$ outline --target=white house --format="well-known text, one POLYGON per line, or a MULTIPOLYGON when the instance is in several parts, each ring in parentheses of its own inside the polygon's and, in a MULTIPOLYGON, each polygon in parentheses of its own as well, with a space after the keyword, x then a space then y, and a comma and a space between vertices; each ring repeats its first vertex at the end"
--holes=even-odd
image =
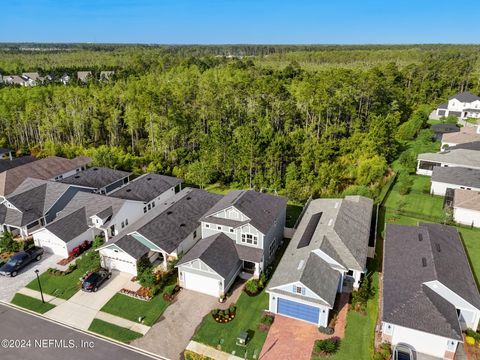
POLYGON ((105 267, 137 275, 137 262, 143 257, 147 256, 151 263, 157 263, 166 268, 169 260, 177 259, 192 248, 201 239, 200 219, 204 213, 219 200, 221 196, 197 189, 186 188, 162 202, 157 204, 138 221, 133 223, 118 235, 99 248, 102 263, 105 267))
POLYGON ((470 226, 476 227, 480 227, 480 190, 474 191, 465 190, 461 189, 456 189, 454 192, 453 209, 453 213, 454 221, 458 223, 470 226))
POLYGON ((249 190, 236 190, 230 192, 207 211, 201 219, 202 239, 180 261, 177 265, 179 276, 179 282, 182 287, 215 296, 220 296, 225 294, 233 283, 237 275, 241 271, 250 273, 256 278, 273 261, 277 249, 283 238, 285 223, 287 199, 281 197, 249 190))
POLYGON ((480 151, 473 150, 469 149, 459 148, 457 149, 453 149, 437 153, 425 153, 417 155, 417 165, 416 174, 423 175, 432 176, 433 168, 437 166, 446 167, 460 167, 474 169, 480 169, 480 151))
POLYGON ((350 290, 358 287, 362 276, 365 272, 371 231, 373 200, 359 196, 348 196, 344 199, 317 199, 310 202, 288 247, 268 285, 267 291, 269 295, 269 311, 281 315, 322 326, 328 326, 330 311, 333 307, 338 293, 344 292, 344 286, 350 290))
POLYGON ((444 196, 447 194, 447 189, 458 189, 480 191, 480 170, 460 167, 443 167, 435 166, 433 170, 431 181, 431 185, 430 194, 444 196))
POLYGON ((388 224, 385 233, 383 268, 382 327, 382 339, 394 346, 400 343, 407 344, 415 350, 417 359, 424 355, 441 359, 453 359, 459 343, 463 342, 462 329, 477 329, 480 317, 480 296, 460 236, 455 228, 439 224, 421 224, 417 226, 407 226, 388 224))
POLYGON ((435 115, 434 118, 437 118, 450 116, 454 116, 461 119, 474 118, 480 118, 480 97, 469 92, 463 92, 455 95, 449 98, 448 102, 440 105, 438 107, 435 111, 435 115))

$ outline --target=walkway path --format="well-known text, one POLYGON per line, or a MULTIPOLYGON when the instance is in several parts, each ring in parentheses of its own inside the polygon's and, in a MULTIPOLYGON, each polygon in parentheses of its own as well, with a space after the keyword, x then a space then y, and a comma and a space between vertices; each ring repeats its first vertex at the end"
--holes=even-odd
MULTIPOLYGON (((38 291, 28 288, 24 287, 18 291, 18 293, 34 298, 41 300, 41 293, 38 291)), ((44 293, 43 295, 45 302, 49 303, 53 305, 57 306, 65 302, 66 300, 55 297, 44 293)))
POLYGON ((191 340, 186 349, 193 352, 213 359, 218 360, 243 360, 243 358, 220 351, 214 348, 191 340))
POLYGON ((96 314, 95 318, 114 324, 118 326, 126 328, 144 335, 150 330, 150 327, 145 325, 122 318, 102 311, 100 311, 96 314))

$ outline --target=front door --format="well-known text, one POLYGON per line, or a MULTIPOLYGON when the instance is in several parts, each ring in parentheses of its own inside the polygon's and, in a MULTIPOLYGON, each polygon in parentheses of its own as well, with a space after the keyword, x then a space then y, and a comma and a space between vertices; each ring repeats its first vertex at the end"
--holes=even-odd
POLYGON ((255 271, 255 266, 256 264, 254 262, 244 261, 243 266, 243 270, 248 273, 254 273, 255 271))

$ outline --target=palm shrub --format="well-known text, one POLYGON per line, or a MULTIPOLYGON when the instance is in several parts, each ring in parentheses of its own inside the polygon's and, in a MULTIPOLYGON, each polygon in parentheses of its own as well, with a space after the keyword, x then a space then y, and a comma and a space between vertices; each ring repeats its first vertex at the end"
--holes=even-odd
POLYGON ((323 340, 317 340, 315 343, 315 350, 317 353, 332 354, 338 351, 340 344, 340 339, 337 337, 334 337, 323 340))

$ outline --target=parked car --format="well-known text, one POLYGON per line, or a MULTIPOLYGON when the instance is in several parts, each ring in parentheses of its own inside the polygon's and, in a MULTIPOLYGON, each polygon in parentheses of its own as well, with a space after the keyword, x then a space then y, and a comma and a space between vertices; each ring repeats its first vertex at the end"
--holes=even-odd
POLYGON ((33 247, 25 251, 20 252, 12 256, 4 265, 0 267, 0 275, 7 276, 15 277, 21 269, 25 267, 33 261, 40 261, 42 257, 44 252, 43 248, 37 247, 33 247))
POLYGON ((92 292, 96 292, 101 285, 102 284, 108 279, 111 277, 112 273, 106 269, 102 268, 96 272, 94 272, 89 275, 83 280, 82 285, 82 289, 83 291, 92 292))
POLYGON ((414 352, 410 345, 400 343, 396 345, 395 345, 393 353, 393 360, 415 360, 414 352))

